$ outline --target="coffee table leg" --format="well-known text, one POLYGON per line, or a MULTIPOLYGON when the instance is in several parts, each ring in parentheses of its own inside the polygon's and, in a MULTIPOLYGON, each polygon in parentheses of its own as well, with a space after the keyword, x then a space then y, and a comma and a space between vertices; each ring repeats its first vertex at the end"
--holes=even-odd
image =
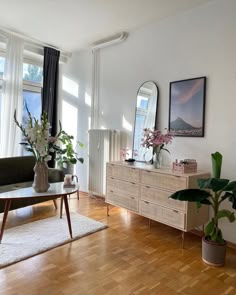
POLYGON ((60 218, 62 218, 63 204, 63 196, 61 196, 60 205, 60 218))
POLYGON ((1 229, 0 236, 0 243, 1 243, 4 231, 5 225, 7 219, 9 208, 10 210, 11 200, 6 200, 5 205, 4 213, 3 218, 1 229))
POLYGON ((69 229, 71 240, 72 238, 72 230, 70 216, 69 208, 68 203, 67 195, 65 195, 63 196, 65 208, 67 219, 69 229))

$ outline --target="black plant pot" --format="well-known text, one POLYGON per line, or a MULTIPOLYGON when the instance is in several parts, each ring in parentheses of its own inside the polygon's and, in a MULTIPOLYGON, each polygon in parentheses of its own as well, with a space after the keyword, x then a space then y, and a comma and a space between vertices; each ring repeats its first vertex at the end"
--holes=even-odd
POLYGON ((203 237, 202 240, 202 260, 209 265, 214 266, 224 266, 225 262, 226 253, 226 249, 227 245, 225 241, 224 244, 221 244, 210 241, 205 237, 203 237))

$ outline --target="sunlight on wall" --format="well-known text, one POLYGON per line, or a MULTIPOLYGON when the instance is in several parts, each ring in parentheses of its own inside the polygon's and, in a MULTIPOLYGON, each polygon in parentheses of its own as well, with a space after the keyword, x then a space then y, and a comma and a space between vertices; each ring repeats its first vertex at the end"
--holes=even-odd
POLYGON ((79 97, 79 87, 78 83, 77 83, 74 81, 64 76, 62 78, 62 88, 63 90, 77 98, 79 97))
POLYGON ((85 104, 89 106, 91 106, 91 95, 89 95, 86 91, 85 96, 85 104))
POLYGON ((131 132, 132 132, 132 125, 128 122, 124 116, 123 114, 122 121, 122 127, 127 130, 131 132))
POLYGON ((74 137, 74 145, 75 145, 77 137, 77 132, 78 116, 78 112, 76 107, 69 103, 63 100, 62 103, 62 129, 68 133, 69 135, 73 135, 74 137))

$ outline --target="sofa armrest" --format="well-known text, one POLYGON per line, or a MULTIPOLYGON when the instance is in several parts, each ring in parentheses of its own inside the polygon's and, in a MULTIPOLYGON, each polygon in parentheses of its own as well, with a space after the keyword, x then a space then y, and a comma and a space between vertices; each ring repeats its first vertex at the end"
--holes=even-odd
POLYGON ((48 171, 48 175, 49 183, 60 182, 62 182, 64 179, 64 174, 62 170, 54 168, 49 168, 48 171))

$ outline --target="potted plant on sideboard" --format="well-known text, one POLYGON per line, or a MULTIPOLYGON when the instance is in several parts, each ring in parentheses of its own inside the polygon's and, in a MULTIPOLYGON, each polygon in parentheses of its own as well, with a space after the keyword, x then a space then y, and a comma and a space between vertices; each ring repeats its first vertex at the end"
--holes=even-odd
POLYGON ((177 200, 183 201, 196 202, 199 208, 202 204, 211 206, 213 212, 212 217, 208 224, 205 227, 204 231, 205 235, 202 239, 202 258, 205 263, 214 266, 223 266, 225 262, 226 246, 226 242, 223 238, 222 232, 219 227, 219 220, 222 218, 227 218, 231 222, 235 222, 235 217, 234 213, 226 209, 221 209, 221 204, 226 201, 232 202, 232 208, 236 210, 236 181, 231 181, 227 179, 221 179, 222 156, 218 151, 211 155, 212 163, 212 178, 204 179, 199 179, 198 182, 199 189, 187 189, 178 191, 171 195, 170 198, 177 200))
MULTIPOLYGON (((71 135, 62 130, 59 138, 58 139, 59 143, 61 143, 61 146, 57 148, 54 148, 56 152, 57 155, 56 160, 58 165, 64 172, 64 174, 73 174, 74 170, 74 166, 77 162, 78 160, 82 165, 84 161, 83 157, 79 157, 77 151, 76 153, 76 148, 73 147, 73 141, 74 137, 71 135)), ((78 141, 77 142, 77 146, 78 144, 79 148, 83 148, 84 144, 78 141)))

